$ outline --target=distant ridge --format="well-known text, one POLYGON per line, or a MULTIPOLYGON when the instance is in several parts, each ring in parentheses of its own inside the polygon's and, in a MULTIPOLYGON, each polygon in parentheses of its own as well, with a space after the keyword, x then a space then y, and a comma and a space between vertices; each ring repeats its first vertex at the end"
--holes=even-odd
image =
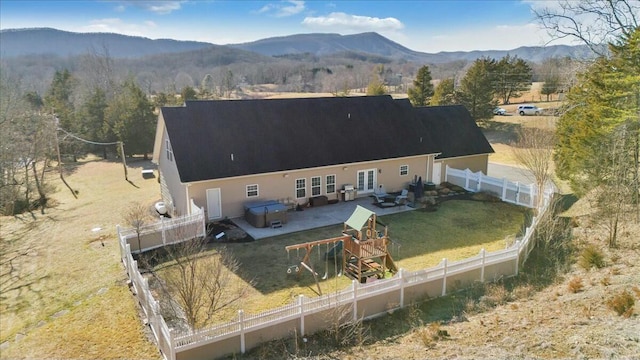
POLYGON ((153 40, 148 38, 109 33, 77 33, 48 28, 32 28, 28 29, 9 29, 0 31, 0 57, 13 57, 37 54, 51 54, 63 57, 85 54, 93 50, 101 52, 105 49, 109 49, 109 55, 116 58, 134 58, 163 53, 177 53, 205 48, 213 45, 208 43, 192 41, 181 41, 169 39, 163 39, 153 40))
POLYGON ((209 49, 222 51, 231 56, 230 49, 238 49, 270 57, 305 54, 322 57, 343 54, 370 54, 376 57, 420 63, 444 63, 461 60, 472 61, 481 57, 502 58, 508 54, 533 62, 539 62, 550 57, 567 57, 579 59, 593 58, 594 54, 585 46, 576 46, 556 45, 544 47, 521 47, 511 50, 495 50, 487 51, 424 53, 409 49, 374 32, 349 35, 326 33, 299 34, 287 36, 268 38, 248 43, 225 45, 216 45, 204 42, 154 39, 110 33, 77 33, 48 28, 32 28, 30 29, 9 29, 0 31, 0 57, 5 58, 13 58, 21 56, 46 54, 62 57, 75 56, 95 51, 102 53, 106 49, 111 57, 132 59, 163 54, 177 54, 209 49))

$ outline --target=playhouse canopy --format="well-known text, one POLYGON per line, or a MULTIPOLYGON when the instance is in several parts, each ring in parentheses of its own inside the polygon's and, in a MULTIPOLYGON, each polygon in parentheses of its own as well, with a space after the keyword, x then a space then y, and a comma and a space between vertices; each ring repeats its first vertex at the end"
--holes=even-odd
POLYGON ((371 216, 375 215, 375 213, 359 205, 358 204, 356 208, 349 218, 345 223, 348 226, 359 231, 364 227, 371 216))

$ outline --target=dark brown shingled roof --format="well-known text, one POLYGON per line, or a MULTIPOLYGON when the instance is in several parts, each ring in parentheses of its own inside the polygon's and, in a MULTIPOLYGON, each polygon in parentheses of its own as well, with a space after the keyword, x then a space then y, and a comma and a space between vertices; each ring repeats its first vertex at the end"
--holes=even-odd
MULTIPOLYGON (((184 107, 166 107, 161 109, 182 183, 237 176, 386 159, 441 152, 440 147, 417 118, 413 108, 388 96, 368 96, 364 97, 346 97, 252 100, 188 101, 184 107)), ((450 137, 458 136, 451 132, 450 137)))
POLYGON ((454 105, 450 106, 442 106, 420 107, 414 108, 418 118, 422 123, 423 127, 427 132, 438 144, 440 155, 436 158, 447 158, 471 155, 493 153, 494 151, 484 135, 465 107, 461 105, 454 105))

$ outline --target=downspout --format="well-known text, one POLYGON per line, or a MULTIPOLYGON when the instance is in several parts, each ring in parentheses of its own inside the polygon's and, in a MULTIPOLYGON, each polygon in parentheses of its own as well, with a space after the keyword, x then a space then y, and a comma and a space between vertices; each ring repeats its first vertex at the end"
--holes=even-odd
POLYGON ((185 189, 186 201, 187 215, 191 215, 191 204, 189 196, 189 186, 190 188, 191 184, 185 184, 185 189))

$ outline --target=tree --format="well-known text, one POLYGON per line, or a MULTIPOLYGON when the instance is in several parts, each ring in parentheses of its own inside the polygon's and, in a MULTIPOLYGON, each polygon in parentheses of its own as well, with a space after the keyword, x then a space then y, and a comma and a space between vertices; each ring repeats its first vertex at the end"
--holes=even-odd
POLYGON ((118 140, 124 142, 127 155, 138 154, 143 154, 146 160, 148 153, 152 151, 156 125, 156 117, 153 112, 153 106, 147 97, 131 78, 124 82, 114 99, 109 104, 106 110, 106 123, 116 136, 118 140))
POLYGON ((413 106, 425 106, 429 104, 431 98, 434 94, 434 88, 431 82, 432 78, 430 70, 428 66, 424 65, 419 69, 416 77, 413 81, 413 87, 409 88, 408 92, 408 96, 413 106))
POLYGON ((495 84, 494 86, 496 95, 501 99, 503 104, 509 104, 510 98, 520 96, 522 91, 530 89, 532 74, 532 68, 523 60, 518 58, 517 56, 513 57, 507 55, 495 64, 494 74, 495 84))
POLYGON ((367 90, 366 94, 370 96, 381 95, 383 95, 387 93, 385 85, 379 80, 377 76, 374 76, 369 83, 367 87, 367 90))
POLYGON ((520 129, 518 135, 518 139, 513 149, 515 160, 532 174, 535 180, 535 184, 539 191, 538 202, 538 207, 543 199, 543 193, 548 183, 550 182, 552 173, 552 157, 555 140, 555 133, 547 129, 525 127, 520 129))
POLYGON ((564 114, 560 117, 557 127, 558 143, 556 147, 555 157, 559 176, 570 181, 573 189, 580 195, 596 191, 598 201, 594 204, 599 214, 599 220, 605 221, 609 231, 609 245, 615 246, 618 233, 618 225, 630 207, 635 209, 636 221, 640 220, 640 201, 638 191, 640 182, 640 28, 636 28, 634 32, 609 46, 611 57, 600 57, 579 79, 579 83, 569 91, 564 114))
POLYGON ((138 251, 142 253, 141 238, 142 229, 149 217, 149 211, 141 202, 135 202, 130 204, 124 216, 124 221, 133 228, 136 234, 138 246, 138 251))
MULTIPOLYGON (((85 138, 93 141, 102 142, 108 141, 108 135, 105 131, 105 115, 107 107, 108 107, 106 93, 100 88, 94 88, 86 102, 81 106, 79 120, 81 128, 79 133, 85 138)), ((104 159, 107 159, 106 147, 102 146, 100 148, 104 159)))
POLYGON ((454 80, 453 78, 449 78, 441 81, 436 87, 433 96, 430 101, 430 105, 434 106, 451 105, 456 103, 455 97, 454 80))
POLYGON ((189 240, 166 248, 170 262, 166 269, 159 268, 161 281, 165 293, 175 298, 186 318, 187 323, 192 331, 199 329, 208 323, 216 312, 235 303, 246 295, 248 286, 244 285, 231 284, 234 279, 233 275, 239 268, 239 264, 228 251, 221 247, 215 251, 208 251, 206 238, 197 237, 197 232, 194 226, 180 225, 178 232, 185 234, 192 233, 193 237, 189 240))
POLYGON ((603 45, 631 35, 639 26, 640 3, 635 0, 596 0, 582 1, 560 0, 556 7, 548 7, 538 10, 533 9, 537 19, 554 39, 569 38, 577 39, 588 46, 597 54, 606 55, 607 49, 603 45))
MULTIPOLYGON (((69 132, 75 133, 79 133, 79 127, 76 121, 75 114, 75 107, 72 101, 72 97, 73 91, 77 84, 77 81, 66 68, 65 70, 55 72, 52 82, 45 96, 44 101, 47 112, 54 114, 58 118, 60 127, 69 132)), ((82 145, 73 139, 69 139, 61 144, 61 151, 68 153, 72 153, 75 161, 77 160, 78 151, 82 148, 82 145)))
POLYGON ((545 100, 550 101, 550 95, 558 92, 560 84, 560 80, 558 76, 554 74, 550 74, 550 75, 545 76, 544 81, 542 88, 540 92, 542 95, 546 95, 547 99, 545 100))
POLYGON ((187 86, 183 87, 183 88, 181 92, 181 96, 183 100, 184 101, 193 100, 197 99, 197 94, 194 88, 187 86))
POLYGON ((460 83, 459 89, 456 93, 456 98, 458 102, 466 107, 476 121, 481 121, 493 118, 493 109, 497 104, 494 98, 494 78, 496 63, 494 59, 486 58, 480 58, 473 63, 460 83))

